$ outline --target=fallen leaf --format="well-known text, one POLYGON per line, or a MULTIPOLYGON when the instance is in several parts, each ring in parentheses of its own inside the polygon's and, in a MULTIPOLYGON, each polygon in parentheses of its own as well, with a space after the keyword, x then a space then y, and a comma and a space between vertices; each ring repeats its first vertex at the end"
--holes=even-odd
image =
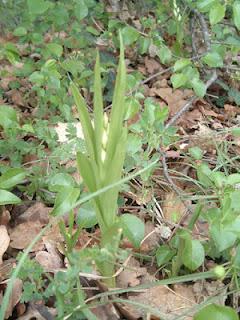
POLYGON ((8 306, 6 310, 5 317, 5 319, 7 319, 12 315, 14 307, 15 307, 20 300, 22 293, 22 289, 23 285, 22 280, 18 279, 15 279, 13 286, 12 293, 9 299, 8 306))
POLYGON ((27 222, 34 222, 39 221, 42 226, 46 225, 49 221, 49 214, 52 209, 53 208, 46 207, 43 203, 39 202, 36 202, 30 207, 22 214, 18 216, 15 220, 17 224, 19 224, 27 222))
MULTIPOLYGON (((38 221, 30 221, 28 222, 22 223, 18 225, 13 229, 10 232, 10 240, 11 238, 10 246, 15 249, 20 249, 18 250, 26 249, 36 236, 41 232, 42 228, 42 224, 38 221)), ((31 252, 39 251, 39 250, 43 249, 43 244, 41 240, 34 245, 34 246, 31 250, 31 252)))
POLYGON ((45 243, 44 243, 47 250, 48 251, 41 251, 37 252, 35 258, 38 263, 47 271, 56 270, 61 268, 65 265, 63 265, 63 261, 58 250, 57 249, 55 245, 52 241, 45 241, 45 243))
POLYGON ((19 90, 15 89, 14 89, 9 92, 11 92, 11 96, 10 94, 13 103, 18 106, 23 106, 25 105, 22 95, 19 90))
POLYGON ((184 204, 179 198, 176 194, 175 192, 168 192, 165 197, 165 199, 163 203, 163 212, 165 219, 169 222, 178 223, 181 219, 181 218, 186 212, 186 208, 184 204))
POLYGON ((15 265, 16 261, 15 259, 11 258, 12 259, 4 260, 3 262, 0 266, 0 282, 4 281, 8 279, 10 274, 12 270, 15 265))
POLYGON ((0 225, 0 265, 2 264, 3 260, 3 255, 8 248, 10 242, 10 238, 8 234, 6 226, 2 225, 0 225))
MULTIPOLYGON (((196 305, 195 297, 191 286, 179 285, 173 290, 166 286, 158 286, 148 289, 141 293, 137 295, 132 295, 128 297, 130 301, 136 302, 149 307, 156 308, 163 316, 163 318, 168 320, 173 319, 182 314, 195 305, 196 305)), ((149 310, 145 310, 138 307, 137 309, 133 306, 131 306, 132 312, 134 312, 135 316, 146 318, 146 314, 152 314, 149 310)), ((190 320, 192 317, 187 315, 184 319, 190 320)))
POLYGON ((144 267, 140 267, 140 264, 135 258, 131 257, 127 265, 123 271, 121 272, 117 278, 117 285, 122 288, 133 287, 140 284, 142 279, 147 273, 147 269, 144 267))
POLYGON ((155 71, 159 71, 161 70, 161 66, 159 62, 158 62, 154 59, 146 57, 144 61, 145 63, 146 68, 149 74, 151 74, 155 72, 155 71))

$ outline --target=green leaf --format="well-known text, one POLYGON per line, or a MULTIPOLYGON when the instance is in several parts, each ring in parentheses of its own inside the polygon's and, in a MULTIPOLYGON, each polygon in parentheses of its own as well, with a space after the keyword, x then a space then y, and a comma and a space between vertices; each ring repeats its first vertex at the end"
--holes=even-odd
POLYGON ((189 152, 192 157, 196 160, 201 160, 203 156, 203 150, 201 148, 197 147, 191 147, 190 149, 189 147, 189 152))
POLYGON ((74 13, 77 19, 80 21, 86 17, 87 17, 88 13, 88 8, 84 0, 77 0, 77 4, 74 5, 74 13))
POLYGON ((221 252, 228 248, 230 248, 235 242, 237 238, 237 236, 232 232, 228 230, 225 230, 223 226, 215 224, 217 223, 215 221, 210 227, 210 234, 219 252, 221 252))
POLYGON ((184 59, 180 59, 176 61, 173 68, 174 72, 177 72, 181 70, 186 67, 186 66, 191 64, 191 60, 190 59, 182 58, 184 59))
POLYGON ((25 178, 26 174, 25 170, 24 170, 20 168, 12 168, 8 170, 1 176, 0 177, 0 188, 3 189, 10 189, 20 183, 21 183, 24 178, 25 178))
POLYGON ((158 54, 158 55, 160 59, 161 63, 166 64, 170 62, 172 57, 172 53, 170 49, 166 46, 162 46, 159 51, 158 54))
POLYGON ((70 211, 74 206, 79 196, 80 192, 81 191, 77 188, 67 187, 65 189, 60 192, 59 193, 56 198, 53 210, 51 213, 54 216, 61 216, 70 211))
POLYGON ((225 12, 226 8, 225 5, 219 4, 221 3, 216 3, 210 10, 209 14, 210 24, 212 25, 216 24, 221 21, 224 17, 225 16, 225 12))
POLYGON ((82 204, 78 211, 76 221, 79 226, 80 224, 82 228, 90 228, 94 227, 97 223, 97 217, 96 212, 93 207, 93 205, 89 202, 82 204))
POLYGON ((211 67, 222 67, 223 65, 223 60, 221 56, 220 57, 219 53, 215 52, 210 52, 208 53, 202 58, 201 59, 204 63, 211 67))
POLYGON ((18 127, 17 113, 16 112, 13 108, 6 105, 0 105, 0 126, 3 127, 4 130, 10 128, 18 127))
POLYGON ((95 140, 94 138, 95 144, 96 156, 99 170, 101 171, 102 165, 102 140, 104 129, 103 108, 103 101, 101 83, 100 63, 99 58, 99 53, 97 53, 97 55, 94 74, 94 132, 95 140))
POLYGON ((240 1, 238 0, 236 0, 233 4, 232 8, 233 12, 233 19, 234 23, 238 30, 240 30, 240 1))
POLYGON ((224 173, 222 172, 216 171, 218 172, 212 172, 210 176, 210 178, 213 182, 217 188, 221 188, 225 185, 226 181, 226 177, 224 173))
POLYGON ((69 174, 65 173, 58 173, 50 179, 48 183, 48 189, 53 192, 58 192, 65 188, 66 187, 73 187, 75 186, 75 182, 73 178, 69 174))
POLYGON ((191 80, 192 87, 197 96, 202 97, 204 97, 206 93, 206 86, 203 81, 202 82, 199 78, 195 78, 191 80))
POLYGON ((197 174, 198 180, 205 186, 203 187, 208 187, 212 186, 211 179, 210 181, 210 176, 212 172, 206 163, 201 163, 201 164, 197 166, 197 174))
POLYGON ((29 8, 29 13, 33 15, 40 15, 46 11, 49 7, 49 2, 44 0, 27 0, 28 10, 29 8))
POLYGON ((194 316, 194 320, 207 320, 205 319, 214 320, 239 320, 239 318, 236 311, 232 308, 220 305, 214 304, 209 304, 202 309, 194 316))
POLYGON ((8 191, 4 190, 0 190, 0 205, 15 204, 21 203, 21 199, 16 196, 12 193, 8 191))
POLYGON ((204 261, 205 254, 204 249, 200 241, 196 240, 192 240, 190 235, 187 237, 186 238, 184 248, 182 254, 182 262, 186 267, 192 271, 196 270, 197 268, 201 266, 204 261))
POLYGON ((60 45, 56 43, 50 43, 46 45, 47 50, 53 55, 59 58, 59 56, 60 58, 63 52, 63 47, 60 45))
POLYGON ((203 12, 207 12, 216 4, 216 0, 198 0, 197 5, 197 6, 199 10, 199 11, 203 12))
POLYGON ((135 247, 139 247, 144 237, 144 233, 145 227, 143 222, 137 217, 131 214, 125 214, 121 216, 120 217, 121 225, 123 230, 123 234, 135 247))
POLYGON ((15 29, 13 33, 14 36, 18 36, 19 37, 23 36, 27 34, 27 32, 26 28, 22 27, 19 27, 15 29))
POLYGON ((240 174, 236 173, 235 174, 231 174, 227 177, 226 182, 229 186, 230 185, 235 186, 235 185, 240 183, 240 174))
POLYGON ((174 88, 175 89, 183 86, 187 83, 188 79, 186 75, 181 73, 177 73, 179 74, 173 74, 171 77, 171 81, 174 88))
POLYGON ((29 78, 30 81, 39 85, 39 86, 43 84, 45 79, 44 75, 40 72, 38 71, 36 71, 32 73, 29 78))
POLYGON ((121 31, 121 32, 123 39, 124 45, 130 45, 137 41, 137 40, 139 36, 139 32, 134 28, 130 26, 125 26, 121 31))
POLYGON ((165 264, 171 260, 176 253, 174 249, 173 251, 169 246, 165 245, 163 245, 159 247, 156 252, 156 258, 157 264, 159 267, 165 264))
POLYGON ((74 83, 73 82, 70 84, 70 88, 77 106, 78 111, 84 135, 87 151, 88 149, 88 155, 92 158, 96 157, 95 156, 94 138, 94 134, 93 127, 91 121, 86 104, 84 99, 78 90, 78 89, 74 83))

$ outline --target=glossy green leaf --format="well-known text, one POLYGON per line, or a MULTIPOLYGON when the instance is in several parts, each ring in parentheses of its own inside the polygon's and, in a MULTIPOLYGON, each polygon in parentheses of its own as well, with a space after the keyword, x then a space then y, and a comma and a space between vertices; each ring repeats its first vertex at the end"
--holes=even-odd
POLYGON ((58 173, 55 175, 49 180, 48 185, 49 190, 53 192, 58 192, 65 188, 66 187, 73 187, 75 186, 75 182, 73 178, 73 177, 66 173, 58 173))
POLYGON ((196 160, 201 160, 203 156, 203 150, 201 148, 197 147, 191 147, 193 148, 189 148, 189 152, 192 157, 196 160))
POLYGON ((191 80, 192 87, 195 93, 198 97, 204 97, 206 93, 206 88, 207 90, 205 83, 198 78, 195 78, 191 80))
POLYGON ((79 226, 80 224, 82 228, 91 228, 97 224, 97 216, 92 203, 88 202, 84 204, 83 204, 78 211, 76 221, 79 226))
POLYGON ((11 107, 6 105, 0 105, 0 127, 2 127, 5 129, 7 129, 11 127, 15 127, 18 126, 17 114, 14 108, 11 107))
POLYGON ((177 60, 175 63, 173 68, 174 72, 176 72, 180 71, 187 66, 191 64, 191 60, 189 59, 184 58, 177 60))
POLYGON ((232 8, 233 12, 233 19, 234 23, 238 30, 240 30, 240 1, 238 0, 236 0, 233 4, 232 8))
POLYGON ((53 55, 59 58, 59 56, 60 58, 63 52, 63 47, 60 45, 56 43, 48 43, 46 47, 49 52, 53 55))
POLYGON ((173 257, 176 253, 175 250, 171 249, 170 247, 166 245, 163 245, 159 247, 156 252, 156 258, 157 264, 159 267, 169 262, 173 257))
POLYGON ((215 223, 210 226, 210 234, 219 252, 221 252, 228 248, 230 248, 235 242, 237 238, 236 234, 235 234, 231 231, 224 229, 224 227, 222 226, 220 226, 215 223))
POLYGON ((137 40, 139 36, 139 32, 134 28, 130 26, 125 26, 121 31, 121 33, 123 38, 123 42, 125 46, 133 44, 137 40))
POLYGON ((191 235, 185 239, 185 241, 184 248, 181 256, 182 258, 182 262, 186 267, 192 271, 196 270, 199 267, 203 264, 205 256, 204 248, 200 242, 200 241, 191 239, 191 235))
POLYGON ((233 186, 240 183, 240 174, 238 173, 234 173, 236 174, 231 174, 227 177, 226 182, 228 185, 232 185, 233 186))
POLYGON ((80 192, 79 188, 66 187, 65 189, 60 192, 59 193, 56 198, 53 210, 51 213, 54 216, 61 216, 69 212, 74 206, 79 196, 80 192))
POLYGON ((0 190, 0 205, 15 204, 17 204, 21 203, 21 199, 16 196, 12 193, 8 191, 4 190, 0 190))
POLYGON ((49 2, 44 0, 27 0, 28 10, 29 8, 29 13, 35 15, 40 15, 44 13, 49 7, 49 2))
POLYGON ((12 168, 8 170, 4 173, 4 174, 0 176, 0 188, 3 189, 10 189, 18 184, 22 182, 26 175, 26 171, 20 168, 12 168))
POLYGON ((216 24, 222 20, 224 18, 225 14, 226 7, 220 3, 216 3, 210 10, 209 15, 210 24, 212 25, 216 24))
POLYGON ((197 5, 199 11, 202 12, 207 12, 216 4, 216 0, 198 0, 197 5))
POLYGON ((87 6, 85 1, 83 0, 78 0, 76 4, 74 6, 74 13, 77 19, 80 21, 86 17, 87 17, 88 13, 88 6, 87 6))
POLYGON ((18 36, 19 37, 23 36, 27 34, 27 32, 26 28, 22 27, 19 27, 15 29, 13 33, 15 35, 13 36, 18 36))
POLYGON ((131 214, 125 214, 121 216, 120 217, 121 225, 123 230, 123 234, 135 247, 139 247, 144 237, 144 233, 145 227, 143 222, 137 217, 131 214))
POLYGON ((161 63, 166 64, 170 62, 172 57, 172 53, 170 49, 166 46, 162 46, 159 51, 158 54, 158 55, 160 59, 161 63))
POLYGON ((173 74, 171 77, 171 81, 174 88, 175 89, 183 86, 187 83, 188 79, 186 75, 182 73, 177 73, 179 74, 173 74))
POLYGON ((223 60, 221 56, 220 57, 219 53, 215 52, 210 52, 206 54, 201 60, 206 64, 211 67, 222 67, 223 65, 223 60))
POLYGON ((209 304, 202 309, 194 316, 194 320, 208 320, 206 319, 213 320, 239 320, 239 318, 236 311, 232 308, 221 305, 213 304, 209 304))

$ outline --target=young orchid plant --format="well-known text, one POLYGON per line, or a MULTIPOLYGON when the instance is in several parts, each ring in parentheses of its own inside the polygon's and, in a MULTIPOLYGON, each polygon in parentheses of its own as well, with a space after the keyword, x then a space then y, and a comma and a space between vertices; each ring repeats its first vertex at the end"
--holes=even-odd
MULTIPOLYGON (((99 54, 97 53, 94 76, 94 98, 93 102, 94 108, 92 121, 85 101, 75 84, 71 82, 71 90, 77 107, 86 145, 86 153, 79 151, 77 154, 77 162, 79 171, 90 193, 95 192, 107 186, 115 183, 121 179, 126 150, 127 136, 127 128, 124 123, 125 105, 126 71, 124 59, 124 52, 122 39, 120 34, 120 56, 111 112, 109 117, 104 113, 101 83, 100 64, 99 54)), ((108 279, 107 284, 113 286, 114 282, 113 277, 117 253, 122 233, 130 239, 136 247, 139 245, 144 235, 144 224, 136 217, 129 214, 118 216, 117 211, 118 207, 117 203, 119 192, 119 187, 114 187, 96 197, 93 200, 97 221, 101 231, 101 247, 107 259, 97 264, 103 276, 108 279)))

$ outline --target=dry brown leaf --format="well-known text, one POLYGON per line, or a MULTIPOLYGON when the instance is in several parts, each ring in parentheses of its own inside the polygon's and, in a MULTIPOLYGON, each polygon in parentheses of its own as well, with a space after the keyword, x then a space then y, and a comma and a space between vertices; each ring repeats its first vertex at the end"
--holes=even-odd
MULTIPOLYGON (((139 303, 143 305, 148 306, 155 308, 164 315, 164 319, 168 320, 173 319, 177 316, 185 312, 196 304, 195 297, 191 286, 178 285, 175 289, 174 285, 174 291, 166 286, 159 286, 153 287, 137 295, 129 296, 129 300, 139 303)), ((133 306, 128 305, 128 309, 132 309, 132 313, 133 313, 139 317, 144 317, 148 311, 140 308, 135 309, 133 306)), ((189 320, 193 318, 190 315, 183 319, 189 320)))
POLYGON ((0 226, 2 225, 7 226, 11 218, 10 212, 4 207, 3 206, 2 211, 0 214, 0 226))
POLYGON ((147 70, 149 74, 151 74, 157 71, 161 70, 161 66, 159 62, 158 62, 154 59, 146 57, 144 63, 145 61, 145 65, 147 70))
MULTIPOLYGON (((41 232, 42 228, 42 224, 38 221, 29 221, 31 222, 26 222, 18 225, 13 229, 10 232, 10 240, 11 238, 10 246, 15 249, 20 249, 18 250, 26 249, 36 236, 41 232)), ((43 249, 43 244, 41 240, 34 245, 34 246, 31 250, 31 252, 38 251, 42 249, 43 249)))
POLYGON ((8 319, 12 314, 14 308, 20 300, 22 293, 22 286, 23 288, 22 280, 18 279, 16 279, 13 284, 13 288, 12 293, 10 297, 7 309, 5 315, 5 319, 8 319))
POLYGON ((121 272, 117 278, 117 282, 118 286, 122 288, 133 287, 140 284, 143 277, 146 276, 147 272, 147 269, 143 267, 144 268, 140 267, 140 264, 135 258, 131 257, 125 269, 121 272))
POLYGON ((41 251, 37 252, 35 258, 38 263, 47 271, 56 270, 63 267, 63 262, 59 252, 57 249, 55 245, 52 241, 45 241, 45 243, 44 243, 47 250, 48 251, 41 251))
POLYGON ((157 231, 155 226, 154 225, 151 221, 147 221, 145 224, 145 235, 144 240, 141 244, 140 252, 148 252, 154 249, 159 245, 161 238, 160 234, 157 231))
POLYGON ((3 260, 3 255, 8 248, 10 242, 10 238, 8 234, 7 229, 5 225, 0 225, 0 265, 2 264, 3 260))
POLYGON ((22 95, 19 90, 15 89, 14 89, 12 90, 11 91, 11 96, 10 94, 13 103, 18 106, 23 106, 25 105, 22 95))
POLYGON ((9 276, 15 264, 16 260, 12 258, 11 259, 5 260, 3 262, 0 266, 0 282, 1 282, 9 278, 9 276))
POLYGON ((163 203, 163 213, 166 220, 170 222, 178 223, 183 215, 185 214, 186 210, 186 208, 184 204, 179 198, 176 194, 175 192, 169 192, 168 194, 167 192, 165 199, 163 203))
POLYGON ((32 222, 39 221, 42 226, 46 225, 49 221, 49 214, 52 209, 47 207, 42 203, 40 202, 36 202, 34 205, 27 209, 24 213, 20 215, 15 219, 17 224, 19 224, 27 222, 32 222))
MULTIPOLYGON (((30 304, 28 308, 26 313, 22 316, 17 319, 19 320, 46 320, 46 317, 43 317, 37 309, 36 307, 30 304)), ((39 309, 43 309, 42 310, 43 315, 45 313, 46 315, 46 312, 50 314, 54 320, 57 315, 57 313, 56 309, 43 306, 39 306, 39 309)))

